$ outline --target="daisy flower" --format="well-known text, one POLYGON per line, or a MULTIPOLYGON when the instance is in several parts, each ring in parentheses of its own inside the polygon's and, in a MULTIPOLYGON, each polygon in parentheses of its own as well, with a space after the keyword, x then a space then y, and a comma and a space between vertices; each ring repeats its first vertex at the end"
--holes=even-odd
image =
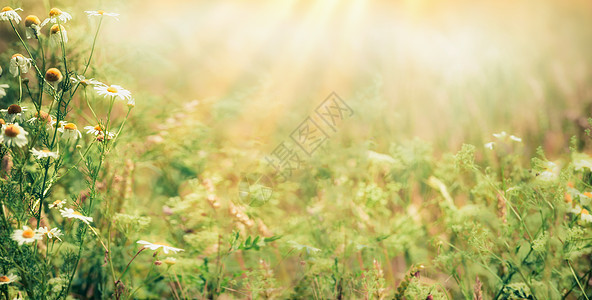
POLYGON ((82 135, 80 131, 78 130, 76 125, 72 123, 65 123, 67 124, 62 123, 60 128, 58 128, 58 131, 62 133, 62 138, 69 142, 74 141, 81 137, 82 135))
POLYGON ((60 45, 62 41, 67 44, 68 40, 67 32, 63 26, 56 24, 50 28, 49 40, 50 38, 50 43, 55 46, 60 45))
POLYGON ((74 218, 82 221, 88 225, 89 225, 89 222, 93 222, 93 218, 92 217, 88 217, 83 215, 79 212, 69 208, 65 208, 60 210, 62 217, 69 218, 74 218))
MULTIPOLYGON (((0 99, 4 97, 5 95, 6 97, 6 92, 5 90, 9 88, 9 85, 7 84, 0 84, 0 99)), ((1 69, 0 71, 0 76, 1 74, 1 69)))
POLYGON ((30 152, 34 155, 36 159, 49 158, 53 158, 55 159, 59 157, 59 154, 56 152, 52 152, 46 149, 42 150, 31 149, 30 152))
POLYGON ((33 118, 32 118, 26 121, 31 124, 32 124, 36 122, 38 120, 41 122, 51 124, 53 123, 53 117, 49 114, 43 111, 41 111, 38 113, 36 112, 33 118), (40 118, 39 116, 40 114, 40 118))
POLYGON ((141 240, 136 243, 144 245, 144 248, 147 248, 151 250, 157 250, 162 247, 164 253, 168 255, 169 251, 176 253, 180 251, 184 251, 183 249, 172 247, 165 244, 157 243, 152 243, 142 240, 141 240))
POLYGON ((545 170, 537 175, 537 178, 544 181, 552 181, 558 178, 560 170, 559 166, 553 162, 548 161, 545 166, 545 170))
POLYGON ((72 19, 71 15, 69 13, 61 11, 60 9, 56 8, 52 8, 49 13, 49 18, 45 19, 41 25, 41 27, 45 26, 48 23, 57 23, 64 24, 68 21, 72 19))
POLYGON ((64 204, 66 203, 66 200, 56 200, 52 203, 48 205, 50 206, 48 206, 51 210, 51 208, 55 208, 62 209, 64 204))
POLYGON ((106 12, 103 10, 99 10, 95 11, 85 11, 86 14, 87 12, 88 17, 97 16, 107 16, 115 18, 116 20, 120 20, 116 17, 120 15, 117 13, 112 13, 106 12))
POLYGON ((19 76, 21 74, 27 73, 31 67, 31 59, 25 57, 21 54, 18 53, 13 55, 10 61, 9 72, 15 77, 19 76))
POLYGON ((581 220, 587 223, 592 223, 592 214, 591 216, 587 209, 582 209, 580 213, 580 216, 581 220))
POLYGON ((24 129, 18 125, 18 122, 13 124, 3 124, 1 129, 2 133, 0 136, 0 142, 9 147, 22 147, 28 143, 27 137, 28 133, 24 129))
POLYGON ((4 275, 0 276, 0 285, 10 284, 11 283, 17 280, 18 280, 18 276, 14 275, 15 274, 11 274, 9 275, 4 275))
POLYGON ((483 145, 488 149, 493 150, 493 148, 495 144, 495 142, 490 142, 483 145))
POLYGON ((22 9, 21 8, 13 9, 11 7, 5 6, 0 12, 0 20, 5 21, 10 21, 10 20, 14 21, 18 24, 21 20, 21 17, 15 12, 18 11, 22 11, 22 9))
POLYGON ((12 236, 12 239, 16 241, 21 245, 25 243, 31 243, 37 240, 41 240, 42 239, 42 235, 38 232, 34 230, 27 226, 23 226, 23 230, 15 230, 12 236))
POLYGON ((127 105, 130 109, 135 107, 135 99, 131 98, 127 101, 127 105))
POLYGON ((88 79, 81 75, 77 75, 76 77, 72 77, 70 78, 73 84, 79 84, 83 86, 84 87, 91 85, 91 86, 104 85, 104 84, 93 78, 88 79))
POLYGON ((56 68, 52 68, 48 69, 45 75, 45 77, 46 81, 55 86, 56 85, 60 82, 63 78, 62 74, 60 70, 56 68))
POLYGON ((27 111, 27 108, 23 106, 23 107, 20 106, 16 104, 12 104, 6 109, 1 109, 0 112, 5 113, 7 114, 7 118, 9 122, 13 122, 17 117, 19 118, 22 116, 23 112, 27 111))
MULTIPOLYGON (((100 134, 104 135, 104 129, 101 125, 100 125, 93 126, 85 126, 84 129, 87 130, 86 134, 92 134, 96 136, 97 136, 100 134)), ((111 138, 115 136, 116 135, 112 132, 107 132, 107 136, 111 138)))
POLYGON ((27 39, 36 38, 38 38, 40 29, 40 25, 41 21, 40 20, 37 16, 33 15, 30 15, 25 18, 25 31, 27 39))
POLYGON ((170 266, 174 265, 175 263, 176 265, 176 258, 171 257, 167 257, 166 259, 165 257, 164 263, 165 263, 170 266))
POLYGON ((47 236, 49 239, 56 238, 61 241, 60 236, 64 235, 63 234, 60 229, 56 228, 52 228, 51 230, 48 230, 46 226, 38 228, 38 232, 40 233, 47 236))
POLYGON ((114 85, 106 86, 108 85, 104 85, 100 86, 96 86, 94 87, 97 93, 100 95, 104 96, 105 98, 112 97, 118 97, 122 100, 128 100, 128 102, 131 98, 131 92, 118 85, 114 85))

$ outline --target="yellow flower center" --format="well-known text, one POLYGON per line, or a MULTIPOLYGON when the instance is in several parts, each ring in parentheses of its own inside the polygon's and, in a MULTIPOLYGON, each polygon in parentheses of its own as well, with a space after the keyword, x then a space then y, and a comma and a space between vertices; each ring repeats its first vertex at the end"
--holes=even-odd
POLYGON ((0 118, 0 125, 2 125, 6 124, 5 120, 0 118))
POLYGON ((97 125, 93 128, 98 131, 102 131, 102 129, 100 125, 97 125))
POLYGON ((117 88, 113 87, 114 86, 109 86, 107 89, 108 92, 112 93, 116 93, 118 92, 117 88))
POLYGON ((57 24, 56 24, 51 27, 50 32, 52 34, 58 34, 56 33, 60 32, 61 28, 63 28, 63 27, 57 24))
POLYGON ((2 8, 1 12, 4 12, 10 11, 14 10, 10 7, 6 6, 7 7, 2 8))
POLYGON ((46 153, 51 153, 51 151, 46 149, 40 151, 46 153))
POLYGON ((170 245, 165 243, 154 243, 154 245, 158 245, 163 246, 170 247, 170 245))
POLYGON ((592 193, 590 192, 586 192, 582 194, 587 197, 592 198, 592 193))
POLYGON ((4 276, 0 276, 0 282, 9 282, 10 280, 7 276, 3 275, 4 276))
POLYGON ((33 15, 30 15, 26 17, 25 22, 25 26, 27 27, 31 27, 33 24, 38 25, 42 22, 40 20, 37 16, 33 15))
POLYGON ((97 13, 101 15, 102 15, 106 12, 103 10, 98 10, 97 13))
POLYGON ((77 126, 76 125, 72 123, 67 123, 69 124, 64 125, 64 129, 69 130, 77 130, 77 126))
POLYGON ((61 81, 62 77, 62 73, 56 68, 51 68, 47 70, 45 77, 46 80, 50 82, 56 82, 61 81))
POLYGON ((75 211, 71 214, 79 216, 83 216, 80 212, 76 211, 75 211))
POLYGON ((584 215, 589 215, 589 213, 587 209, 582 209, 581 214, 584 215))
POLYGON ((9 106, 7 110, 8 114, 17 114, 22 112, 22 108, 18 105, 17 104, 13 104, 9 106))
POLYGON ((572 203, 573 200, 571 195, 569 193, 565 193, 565 202, 568 203, 572 203))
POLYGON ((30 239, 30 238, 34 237, 34 233, 32 229, 28 228, 23 231, 22 236, 24 238, 30 239))
POLYGON ((62 11, 60 9, 56 8, 52 8, 49 13, 50 18, 51 17, 55 17, 58 16, 62 14, 62 11))
POLYGON ((11 138, 13 138, 19 135, 20 131, 16 126, 11 124, 11 125, 6 126, 4 133, 7 136, 11 138))
POLYGON ((16 54, 15 53, 12 57, 12 59, 23 58, 25 57, 21 54, 19 53, 16 54))

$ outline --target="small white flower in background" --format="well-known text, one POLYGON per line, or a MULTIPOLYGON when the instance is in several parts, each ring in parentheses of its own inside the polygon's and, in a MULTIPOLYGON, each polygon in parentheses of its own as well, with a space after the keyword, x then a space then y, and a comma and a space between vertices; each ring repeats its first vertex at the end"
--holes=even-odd
POLYGON ((80 213, 79 212, 69 208, 65 208, 60 210, 62 217, 68 218, 72 218, 80 220, 89 225, 89 222, 92 222, 94 218, 85 216, 80 213))
MULTIPOLYGON (((103 128, 101 125, 100 125, 93 126, 85 126, 84 129, 87 130, 86 134, 92 134, 96 136, 97 136, 100 134, 104 135, 103 128)), ((107 132, 107 136, 112 138, 113 137, 116 135, 112 132, 107 132)))
POLYGON ((566 210, 570 213, 576 214, 580 214, 580 213, 582 210, 581 206, 577 205, 575 207, 571 207, 566 210))
POLYGON ((62 209, 64 204, 66 203, 66 200, 56 200, 52 203, 48 205, 50 206, 48 206, 51 210, 51 208, 55 208, 62 209))
POLYGON ((127 105, 130 109, 135 107, 135 99, 131 98, 127 101, 127 105))
POLYGON ((62 39, 64 43, 68 43, 68 39, 67 32, 63 26, 56 24, 50 28, 50 32, 49 36, 50 42, 53 46, 61 45, 62 39))
POLYGON ((501 132, 496 134, 493 134, 494 137, 500 140, 504 141, 508 139, 508 138, 513 141, 520 142, 522 142, 522 139, 513 135, 509 135, 504 131, 501 132))
POLYGON ((547 161, 549 162, 546 162, 545 170, 537 175, 537 178, 543 181, 553 181, 558 178, 559 173, 560 169, 558 165, 553 162, 547 161))
POLYGON ((4 275, 0 276, 0 285, 2 285, 9 284, 18 280, 18 276, 14 275, 15 274, 12 274, 8 275, 4 275))
POLYGON ((164 253, 168 255, 169 251, 176 253, 180 251, 184 251, 183 249, 172 247, 164 244, 156 243, 152 243, 142 240, 141 240, 136 243, 144 245, 144 248, 147 248, 151 250, 156 250, 160 248, 162 248, 164 253))
POLYGON ((572 155, 572 160, 574 165, 574 169, 577 171, 584 170, 586 167, 588 170, 592 170, 592 157, 584 153, 580 153, 574 152, 572 155))
POLYGON ((59 157, 59 154, 56 152, 52 152, 48 150, 44 149, 44 150, 31 149, 30 151, 34 156, 36 159, 49 158, 53 158, 55 159, 59 157))
POLYGON ((107 16, 115 18, 116 20, 120 20, 116 17, 120 15, 121 14, 116 13, 112 13, 106 12, 103 10, 98 10, 96 11, 86 11, 84 12, 88 14, 88 17, 97 16, 107 16))
POLYGON ((10 21, 10 20, 14 21, 18 24, 21 20, 21 17, 15 12, 18 11, 22 11, 22 9, 20 8, 12 9, 11 7, 5 6, 0 12, 0 20, 5 21, 10 21))
POLYGON ((64 235, 63 234, 60 229, 56 228, 52 228, 51 230, 48 230, 48 228, 44 226, 45 227, 40 227, 38 231, 42 234, 47 236, 49 239, 56 238, 61 241, 60 236, 64 235))
POLYGON ((79 84, 83 86, 84 87, 91 85, 91 86, 104 85, 104 84, 94 79, 95 78, 88 79, 81 75, 77 75, 76 77, 72 77, 70 78, 73 84, 79 84))
POLYGON ((45 26, 48 23, 56 24, 59 21, 60 24, 64 24, 68 21, 72 19, 71 15, 69 13, 61 11, 60 9, 56 8, 52 8, 49 13, 49 18, 45 19, 41 25, 41 27, 45 26))
MULTIPOLYGON (((6 97, 6 89, 10 88, 8 84, 0 84, 0 99, 4 97, 5 95, 6 97)), ((0 71, 0 76, 1 74, 1 69, 0 71)))
POLYGON ((76 125, 72 123, 65 123, 67 124, 62 123, 58 129, 58 131, 62 133, 62 138, 69 142, 75 141, 82 136, 81 132, 78 130, 76 125))
POLYGON ((122 100, 128 100, 128 101, 132 98, 131 96, 131 92, 118 85, 114 85, 106 86, 108 85, 104 85, 102 86, 96 86, 94 87, 96 91, 99 95, 106 97, 104 98, 116 97, 120 98, 122 100))
POLYGON ((30 15, 25 18, 25 31, 27 39, 36 38, 38 38, 40 29, 41 28, 40 23, 41 23, 40 19, 36 16, 34 15, 30 15))
POLYGON ((493 150, 495 143, 496 142, 490 142, 483 145, 488 149, 493 150))
POLYGON ((34 230, 27 226, 23 226, 23 230, 15 230, 12 236, 12 239, 16 241, 21 245, 25 243, 31 243, 37 240, 41 240, 42 239, 42 235, 38 232, 34 230))
POLYGON ((16 104, 12 104, 6 109, 0 109, 0 112, 8 114, 7 115, 7 120, 10 122, 14 122, 14 120, 21 117, 23 113, 27 111, 27 108, 23 106, 23 107, 20 106, 16 104))
POLYGON ((0 136, 0 143, 2 143, 8 147, 21 147, 25 146, 28 142, 27 137, 28 133, 24 129, 18 125, 18 122, 13 124, 6 124, 2 125, 2 133, 0 136))
POLYGON ((31 59, 25 57, 21 54, 18 53, 13 55, 10 61, 9 72, 15 77, 19 76, 21 74, 27 73, 31 67, 31 59))
POLYGON ((581 220, 587 223, 592 223, 592 214, 591 216, 587 209, 582 209, 580 213, 580 216, 581 220))

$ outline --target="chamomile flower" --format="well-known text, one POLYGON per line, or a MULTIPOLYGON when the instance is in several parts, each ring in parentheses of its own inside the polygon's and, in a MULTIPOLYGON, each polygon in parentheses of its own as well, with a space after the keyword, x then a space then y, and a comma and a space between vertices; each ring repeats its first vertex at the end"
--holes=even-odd
POLYGON ((587 209, 582 209, 580 213, 580 216, 581 220, 587 223, 592 223, 592 214, 591 216, 587 209))
POLYGON ((35 158, 39 160, 45 158, 53 158, 55 159, 59 157, 59 154, 56 152, 52 152, 46 149, 42 150, 31 149, 30 151, 34 156, 35 158))
POLYGON ((45 75, 45 77, 46 81, 55 86, 60 82, 61 82, 63 78, 62 74, 60 70, 56 68, 52 68, 48 69, 45 75))
POLYGON ((5 6, 0 12, 0 20, 5 21, 14 21, 18 24, 21 20, 21 17, 15 12, 18 11, 22 11, 22 9, 20 8, 12 9, 11 7, 5 6))
POLYGON ((127 101, 127 105, 129 109, 131 109, 135 107, 135 99, 131 98, 127 101))
POLYGON ((89 225, 89 222, 93 222, 93 218, 92 217, 88 217, 83 215, 79 212, 69 208, 65 208, 60 210, 62 217, 68 218, 72 218, 80 220, 88 225, 89 225))
POLYGON ((71 15, 68 13, 61 10, 57 8, 52 8, 49 13, 49 18, 45 19, 41 25, 41 27, 45 26, 48 23, 52 23, 54 24, 59 22, 60 24, 64 24, 70 20, 72 19, 71 15))
POLYGON ((42 235, 38 232, 34 230, 27 226, 23 226, 23 230, 15 230, 12 236, 12 239, 16 241, 21 245, 25 243, 31 243, 37 240, 41 240, 42 239, 42 235))
POLYGON ((106 86, 108 85, 103 85, 101 86, 95 86, 94 88, 98 94, 105 97, 105 98, 116 97, 120 98, 122 100, 128 100, 128 102, 131 98, 131 92, 118 85, 114 85, 106 86))
POLYGON ((39 228, 38 231, 40 233, 47 236, 49 239, 56 238, 61 241, 60 236, 64 235, 63 234, 60 229, 56 228, 52 228, 51 230, 48 230, 48 228, 44 226, 39 228))
POLYGON ((64 204, 66 203, 66 200, 56 200, 52 203, 48 205, 50 206, 47 206, 51 209, 53 208, 62 209, 64 204))
POLYGON ((10 88, 8 84, 0 84, 0 99, 4 97, 5 95, 6 97, 6 89, 10 88))
POLYGON ((183 249, 172 247, 168 245, 159 243, 152 243, 142 240, 141 240, 136 243, 144 245, 144 248, 147 248, 151 250, 157 250, 162 247, 164 254, 168 254, 170 250, 171 252, 176 253, 180 251, 184 251, 183 249))
POLYGON ((116 20, 120 20, 116 17, 120 15, 117 13, 112 13, 106 12, 103 10, 99 10, 95 11, 85 11, 86 14, 87 12, 88 17, 97 16, 101 17, 103 16, 107 16, 115 18, 116 20))
POLYGON ((33 15, 30 15, 25 18, 25 31, 27 39, 35 38, 37 39, 39 35, 40 29, 40 25, 41 21, 40 20, 37 16, 33 15))
POLYGON ((0 112, 8 114, 7 115, 7 120, 10 122, 14 122, 15 119, 22 117, 22 114, 27 111, 26 107, 15 104, 11 104, 7 109, 0 109, 0 112))
POLYGON ((68 40, 67 32, 63 26, 56 24, 50 28, 49 39, 50 39, 50 43, 54 46, 60 45, 62 41, 67 44, 68 40))
POLYGON ((496 142, 490 142, 483 145, 488 149, 493 150, 495 143, 496 142))
POLYGON ((176 264, 177 259, 172 257, 168 257, 164 259, 164 263, 170 266, 174 265, 175 264, 176 264))
POLYGON ((31 67, 31 59, 25 57, 21 54, 18 53, 13 55, 10 61, 9 72, 15 77, 19 76, 21 74, 27 73, 31 67))
POLYGON ((546 181, 552 181, 558 178, 560 170, 559 166, 553 162, 548 161, 546 163, 544 171, 536 175, 539 180, 546 181))
MULTIPOLYGON (((104 135, 104 127, 100 125, 95 125, 97 126, 85 126, 84 129, 87 130, 86 134, 92 134, 96 136, 100 135, 98 134, 104 135)), ((112 132, 107 132, 107 136, 111 138, 115 136, 116 135, 112 132)))
POLYGON ((0 285, 2 285, 9 284, 18 280, 18 276, 14 275, 15 274, 12 274, 8 275, 4 275, 0 276, 0 285))
POLYGON ((75 141, 82 136, 81 132, 77 129, 77 126, 73 123, 62 123, 60 127, 59 129, 58 127, 58 131, 62 133, 62 138, 69 142, 75 141))
POLYGON ((3 124, 1 129, 2 133, 0 136, 0 142, 4 144, 5 146, 10 147, 21 147, 25 146, 28 142, 27 137, 28 133, 20 126, 16 123, 12 124, 3 124))
POLYGON ((32 119, 27 120, 28 123, 33 124, 37 121, 39 120, 39 121, 44 123, 51 124, 54 122, 53 119, 53 117, 49 114, 43 111, 40 111, 38 114, 37 111, 32 119))
POLYGON ((104 84, 93 78, 88 79, 81 75, 77 75, 76 77, 72 77, 70 78, 73 84, 79 84, 83 86, 84 87, 91 86, 104 85, 104 84))

